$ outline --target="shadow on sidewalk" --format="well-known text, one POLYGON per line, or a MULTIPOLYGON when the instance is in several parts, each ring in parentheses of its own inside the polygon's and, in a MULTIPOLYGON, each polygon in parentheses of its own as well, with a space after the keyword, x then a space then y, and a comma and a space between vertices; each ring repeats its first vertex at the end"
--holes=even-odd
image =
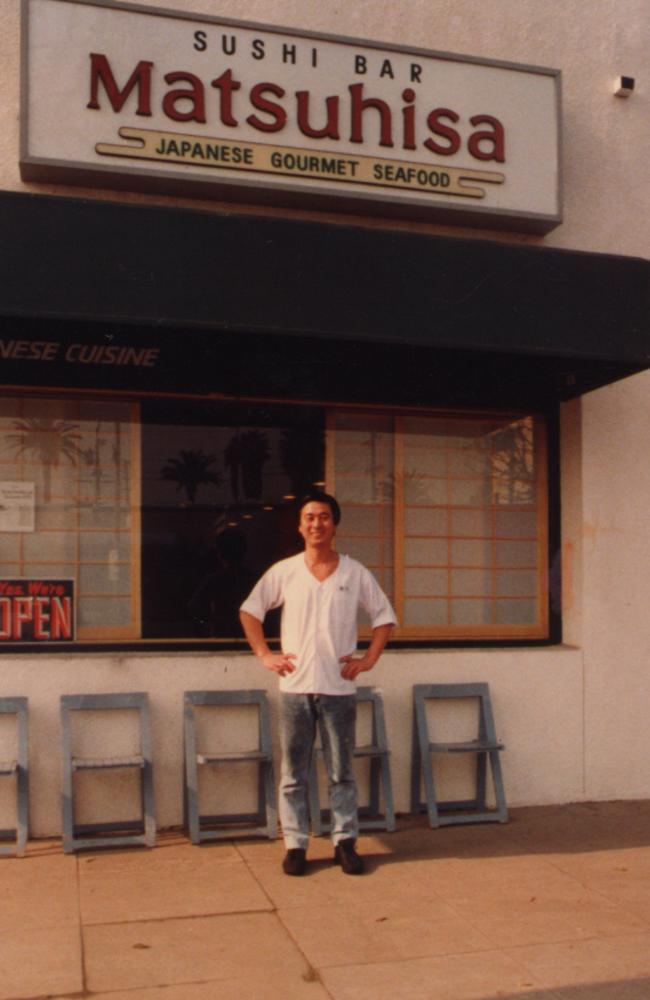
POLYGON ((544 990, 512 994, 499 994, 500 1000, 647 1000, 650 996, 650 978, 641 978, 606 982, 588 983, 577 985, 556 987, 544 990))
MULTIPOLYGON (((560 806, 527 807, 511 809, 509 823, 458 824, 433 829, 429 827, 426 816, 400 816, 396 833, 377 832, 371 835, 387 852, 377 856, 376 864, 443 858, 480 858, 517 856, 531 854, 567 854, 629 849, 650 846, 650 800, 576 803, 560 806)), ((372 857, 365 856, 371 866, 372 857)), ((650 1000, 649 990, 644 1000, 650 1000)))

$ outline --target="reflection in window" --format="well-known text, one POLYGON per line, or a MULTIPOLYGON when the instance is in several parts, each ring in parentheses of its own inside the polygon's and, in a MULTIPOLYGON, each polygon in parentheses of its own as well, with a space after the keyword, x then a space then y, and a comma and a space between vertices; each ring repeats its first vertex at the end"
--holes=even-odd
POLYGON ((530 417, 390 415, 379 418, 359 412, 333 414, 330 419, 327 480, 346 505, 339 535, 341 547, 364 559, 393 597, 400 622, 400 634, 433 637, 545 637, 548 633, 545 581, 547 548, 546 465, 543 422, 530 417))
POLYGON ((0 532, 0 571, 4 577, 55 579, 75 580, 77 638, 136 637, 139 633, 138 553, 139 491, 137 480, 137 432, 136 411, 130 404, 82 400, 24 398, 0 400, 0 481, 34 483, 35 489, 34 531, 15 533, 0 532))
MULTIPOLYGON (((160 401, 143 404, 142 441, 142 633, 144 638, 169 638, 243 640, 238 614, 239 606, 263 571, 272 563, 301 549, 294 499, 324 480, 324 414, 318 409, 255 404, 160 401)), ((269 631, 278 634, 277 614, 269 624, 269 631)))
MULTIPOLYGON (((418 639, 547 638, 547 504, 545 426, 541 419, 523 415, 410 413, 234 401, 149 399, 138 404, 98 399, 25 397, 0 399, 0 483, 24 485, 25 494, 36 498, 22 531, 0 522, 0 572, 3 576, 75 580, 78 640, 175 640, 243 643, 237 608, 267 566, 302 549, 294 500, 317 484, 336 494, 344 511, 336 545, 369 567, 396 606, 400 623, 397 637, 418 639)), ((267 631, 278 635, 278 616, 275 612, 267 631)))

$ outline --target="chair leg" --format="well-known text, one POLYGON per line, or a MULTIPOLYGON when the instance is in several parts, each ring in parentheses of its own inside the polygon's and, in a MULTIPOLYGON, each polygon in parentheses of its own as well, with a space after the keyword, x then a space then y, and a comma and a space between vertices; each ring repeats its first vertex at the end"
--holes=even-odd
POLYGON ((480 810, 485 810, 486 806, 487 778, 487 752, 482 752, 476 754, 476 808, 480 810))
POLYGON ((198 769, 196 757, 196 740, 193 720, 187 717, 192 710, 189 706, 186 706, 184 727, 185 731, 185 770, 184 793, 187 826, 191 842, 195 844, 200 844, 200 824, 198 794, 198 769))
POLYGON ((426 804, 426 809, 429 821, 429 825, 433 828, 440 826, 436 795, 431 756, 428 751, 422 762, 426 804))
POLYGON ((141 774, 142 788, 143 815, 144 819, 144 841, 146 846, 151 847, 155 847, 156 827, 152 766, 150 760, 145 760, 141 774))
POLYGON ((415 711, 415 716, 419 753, 420 766, 424 783, 426 810, 431 828, 435 828, 440 825, 431 757, 429 746, 429 739, 426 715, 426 707, 423 700, 416 702, 415 711))
POLYGON ((412 723, 411 777, 410 810, 412 814, 417 815, 422 811, 421 788, 421 771, 422 767, 420 745, 418 730, 416 709, 414 704, 413 710, 412 723))
POLYGON ((490 757, 497 809, 497 817, 499 822, 506 823, 508 820, 508 813, 502 772, 500 755, 498 751, 490 751, 490 757))
POLYGON ((384 802, 384 810, 387 832, 393 832, 396 826, 390 769, 390 765, 387 754, 380 759, 380 766, 381 770, 384 802))
POLYGON ((370 760, 369 789, 369 811, 371 815, 378 815, 380 807, 380 792, 381 760, 373 756, 370 760))
POLYGON ((61 800, 63 825, 63 847, 64 853, 73 853, 74 849, 74 804, 73 781, 71 768, 68 764, 64 769, 62 784, 61 800))
POLYGON ((17 856, 23 856, 25 852, 28 833, 29 795, 29 781, 27 769, 21 765, 17 769, 16 777, 17 791, 17 816, 16 839, 16 852, 17 856))

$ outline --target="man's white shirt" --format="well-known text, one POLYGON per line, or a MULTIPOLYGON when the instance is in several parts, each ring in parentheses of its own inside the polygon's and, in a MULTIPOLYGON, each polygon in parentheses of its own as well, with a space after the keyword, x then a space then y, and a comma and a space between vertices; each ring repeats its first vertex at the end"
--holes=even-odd
POLYGON ((306 565, 304 551, 281 561, 268 568, 240 608, 262 622, 268 611, 282 606, 281 631, 281 647, 284 654, 295 653, 294 671, 280 678, 280 690, 298 694, 353 694, 356 689, 355 682, 343 679, 341 658, 355 653, 357 646, 357 614, 360 606, 368 614, 372 628, 397 622, 394 610, 373 575, 361 563, 341 553, 336 570, 323 581, 318 581, 306 565))

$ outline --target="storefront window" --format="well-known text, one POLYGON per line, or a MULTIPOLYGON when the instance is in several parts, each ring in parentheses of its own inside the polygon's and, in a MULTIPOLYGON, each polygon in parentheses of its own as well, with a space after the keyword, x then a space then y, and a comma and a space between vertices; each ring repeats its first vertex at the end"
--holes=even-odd
MULTIPOLYGON (((142 408, 142 638, 243 639, 237 610, 257 578, 272 562, 300 550, 294 499, 324 479, 324 412, 319 408, 257 404, 149 401, 142 408)), ((277 614, 270 624, 277 633, 277 614)))
POLYGON ((533 417, 449 415, 370 415, 358 412, 337 412, 330 416, 328 443, 328 481, 347 513, 339 531, 339 545, 371 567, 395 602, 401 633, 407 636, 469 638, 545 637, 548 631, 546 590, 547 536, 546 461, 543 423, 533 417))
MULTIPOLYGON (((0 484, 7 498, 0 511, 1 572, 3 579, 25 579, 47 590, 64 580, 73 580, 77 639, 126 639, 139 637, 139 468, 137 408, 125 402, 29 398, 0 400, 0 484), (21 530, 14 517, 20 507, 28 530, 21 530)), ((25 620, 11 625, 12 638, 23 640, 33 625, 26 607, 16 613, 25 620)))
MULTIPOLYGON (((336 494, 344 511, 337 546, 370 567, 394 602, 401 623, 395 637, 407 640, 540 639, 548 637, 547 565, 548 554, 545 428, 542 419, 524 415, 413 413, 250 402, 150 399, 141 402, 27 397, 5 399, 0 406, 0 570, 2 581, 73 581, 77 642, 139 642, 244 643, 236 612, 244 596, 268 564, 301 550, 294 500, 316 484, 336 494)), ((11 619, 8 603, 0 625, 5 642, 33 640, 33 623, 11 619)), ((269 632, 278 634, 278 616, 268 623, 269 632)))

